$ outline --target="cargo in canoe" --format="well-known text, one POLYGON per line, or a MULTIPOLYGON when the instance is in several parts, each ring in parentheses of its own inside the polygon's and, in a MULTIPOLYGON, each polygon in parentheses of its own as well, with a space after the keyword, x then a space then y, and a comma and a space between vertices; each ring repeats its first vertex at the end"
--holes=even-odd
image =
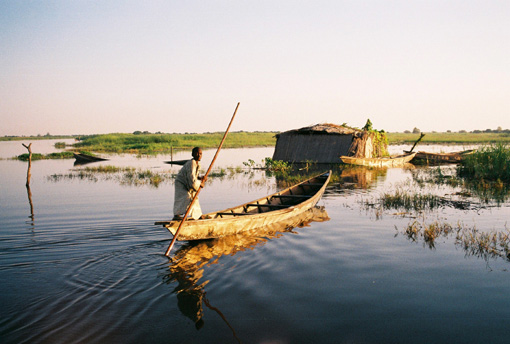
POLYGON ((388 157, 376 158, 360 158, 344 156, 340 156, 341 161, 346 164, 357 165, 372 167, 403 167, 408 163, 415 157, 416 153, 406 153, 406 154, 388 157))
MULTIPOLYGON (((331 171, 316 176, 298 184, 264 197, 235 207, 203 215, 204 219, 195 220, 191 219, 185 221, 179 233, 177 240, 187 241, 217 238, 265 227, 280 222, 288 221, 315 206, 324 192, 331 176, 331 171)), ((156 222, 155 225, 164 225, 174 236, 181 220, 156 222)))

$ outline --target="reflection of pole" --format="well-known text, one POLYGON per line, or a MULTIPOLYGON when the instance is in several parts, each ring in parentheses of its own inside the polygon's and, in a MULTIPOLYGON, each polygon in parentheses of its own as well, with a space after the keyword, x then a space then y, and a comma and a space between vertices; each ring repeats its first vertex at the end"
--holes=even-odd
POLYGON ((32 222, 32 225, 34 225, 34 211, 32 199, 32 195, 31 190, 29 185, 28 184, 26 185, 29 202, 30 208, 30 216, 29 216, 32 222))
POLYGON ((28 164, 27 176, 26 185, 30 208, 30 219, 32 220, 32 224, 33 226, 34 218, 34 212, 32 199, 32 195, 30 187, 31 171, 31 166, 32 154, 31 147, 32 143, 31 142, 28 146, 24 144, 21 144, 27 149, 29 153, 28 164))
POLYGON ((206 293, 204 291, 204 295, 203 300, 207 307, 214 311, 216 311, 219 315, 224 321, 231 330, 235 338, 238 342, 239 343, 241 343, 241 341, 237 336, 235 331, 231 325, 229 323, 226 318, 219 309, 216 308, 211 305, 205 296, 206 293))
POLYGON ((31 176, 31 166, 32 154, 31 147, 32 143, 31 142, 28 146, 24 144, 21 144, 27 149, 29 153, 28 166, 27 177, 26 186, 29 187, 31 176))

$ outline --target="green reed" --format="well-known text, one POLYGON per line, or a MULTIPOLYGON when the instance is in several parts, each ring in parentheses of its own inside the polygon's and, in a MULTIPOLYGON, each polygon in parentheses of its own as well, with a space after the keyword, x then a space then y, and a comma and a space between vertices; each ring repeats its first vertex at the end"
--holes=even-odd
POLYGON ((495 181, 510 182, 510 149, 506 143, 496 143, 491 145, 485 146, 478 149, 473 153, 466 156, 464 160, 458 169, 458 175, 464 179, 495 181))

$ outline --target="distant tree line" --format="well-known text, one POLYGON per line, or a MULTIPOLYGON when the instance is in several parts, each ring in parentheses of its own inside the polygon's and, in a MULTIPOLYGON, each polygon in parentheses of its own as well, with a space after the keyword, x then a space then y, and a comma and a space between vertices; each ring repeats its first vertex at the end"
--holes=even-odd
MULTIPOLYGON (((502 127, 498 127, 497 129, 496 129, 474 130, 469 133, 504 133, 510 134, 510 129, 502 129, 502 127)), ((409 130, 405 130, 404 133, 412 133, 417 134, 421 133, 421 130, 416 127, 411 131, 409 130)), ((458 133, 468 133, 466 130, 459 130, 458 133)), ((446 131, 448 133, 452 133, 451 129, 446 131)), ((432 131, 432 133, 436 133, 436 131, 432 131)))

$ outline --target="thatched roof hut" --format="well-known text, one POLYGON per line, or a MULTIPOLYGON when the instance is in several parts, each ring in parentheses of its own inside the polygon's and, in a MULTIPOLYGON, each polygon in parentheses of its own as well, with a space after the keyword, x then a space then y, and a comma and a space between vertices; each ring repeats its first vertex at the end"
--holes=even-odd
POLYGON ((275 136, 277 140, 273 156, 273 160, 280 160, 288 162, 303 162, 310 161, 318 163, 341 163, 339 156, 343 155, 361 157, 371 157, 380 155, 381 150, 374 147, 375 136, 372 131, 361 130, 344 126, 325 123, 283 132, 275 136))

